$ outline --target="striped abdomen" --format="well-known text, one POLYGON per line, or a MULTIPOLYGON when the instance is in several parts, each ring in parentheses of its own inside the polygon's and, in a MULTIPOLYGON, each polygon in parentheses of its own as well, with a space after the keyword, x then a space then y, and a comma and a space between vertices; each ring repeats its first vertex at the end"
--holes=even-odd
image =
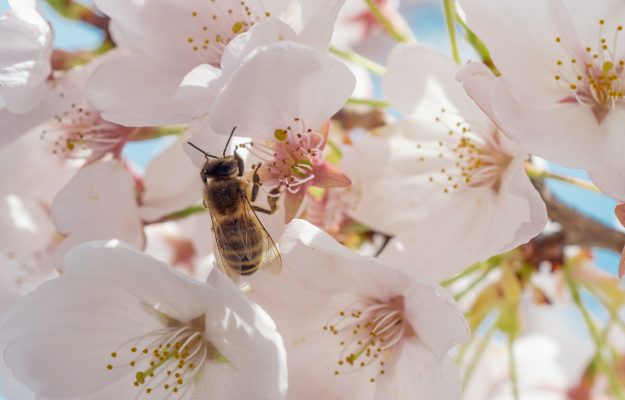
POLYGON ((258 268, 263 259, 264 253, 264 239, 262 233, 262 229, 255 220, 251 219, 246 214, 230 217, 223 217, 219 223, 218 245, 221 256, 227 267, 236 272, 242 275, 248 275, 254 273, 258 268))

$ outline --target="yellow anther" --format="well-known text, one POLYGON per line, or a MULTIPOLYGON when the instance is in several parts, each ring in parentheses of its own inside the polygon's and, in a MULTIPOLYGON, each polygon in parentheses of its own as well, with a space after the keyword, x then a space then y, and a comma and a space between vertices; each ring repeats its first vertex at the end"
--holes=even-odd
POLYGON ((241 31, 243 27, 243 23, 241 22, 235 22, 232 27, 232 32, 236 34, 240 32, 241 31))

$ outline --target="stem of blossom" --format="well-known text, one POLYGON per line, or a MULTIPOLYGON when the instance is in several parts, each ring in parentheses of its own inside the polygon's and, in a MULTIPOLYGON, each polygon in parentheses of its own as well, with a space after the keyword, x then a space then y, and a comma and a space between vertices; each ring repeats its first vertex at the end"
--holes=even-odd
POLYGON ((145 222, 145 225, 149 225, 182 219, 186 218, 195 214, 206 212, 206 208, 202 205, 193 205, 184 209, 171 213, 153 221, 149 221, 145 222))
POLYGON ((583 282, 584 288, 590 292, 604 307, 608 312, 610 314, 611 320, 615 322, 621 330, 625 333, 625 323, 620 317, 617 310, 608 303, 605 298, 598 290, 591 285, 583 282))
POLYGON ((513 397, 515 400, 519 400, 520 398, 517 369, 516 364, 516 359, 514 353, 514 335, 508 335, 507 349, 509 362, 509 370, 510 374, 513 397))
POLYGON ((572 277, 569 264, 565 264, 563 271, 565 279, 570 291, 573 302, 580 312, 592 338, 595 344, 596 350, 596 360, 609 382, 612 391, 618 400, 625 400, 625 392, 618 379, 612 367, 608 364, 604 358, 603 345, 602 339, 595 325, 589 312, 583 303, 577 282, 572 277))
POLYGON ((391 106, 388 102, 381 100, 372 99, 354 98, 349 98, 347 102, 348 104, 359 105, 368 105, 372 107, 383 108, 387 108, 391 106))
POLYGON ((570 177, 551 172, 543 169, 541 169, 530 163, 526 163, 525 166, 526 172, 530 178, 539 179, 546 179, 546 178, 558 180, 567 183, 578 186, 578 187, 599 193, 603 193, 600 189, 590 182, 583 180, 570 177))
POLYGON ((453 57, 457 64, 461 64, 461 60, 457 42, 455 27, 456 13, 454 0, 443 0, 444 11, 445 15, 451 47, 453 57))
POLYGON ((177 136, 183 134, 186 130, 186 128, 179 126, 172 126, 170 127, 146 128, 142 128, 135 134, 130 137, 129 141, 138 141, 149 140, 158 138, 166 136, 177 136))
MULTIPOLYGON (((340 162, 340 158, 342 158, 343 153, 339 145, 338 145, 332 140, 328 139, 326 143, 328 147, 332 150, 333 153, 335 153, 338 159, 339 160, 336 160, 340 162)), ((327 156, 326 159, 327 161, 327 156)))
POLYGON ((497 323, 493 322, 486 332, 484 336, 479 344, 468 365, 463 376, 462 386, 466 390, 481 359, 493 335, 496 331, 497 323))
POLYGON ((466 294, 470 292, 480 283, 486 278, 495 267, 496 266, 489 265, 487 269, 486 269, 472 282, 465 288, 460 292, 454 295, 454 297, 456 301, 460 301, 466 294))
POLYGON ((496 67, 485 44, 481 40, 466 24, 464 20, 457 15, 456 16, 456 22, 461 26, 464 31, 464 38, 473 48, 480 57, 481 60, 495 75, 499 77, 500 73, 496 67))
POLYGON ((338 49, 332 46, 330 48, 330 52, 339 57, 345 60, 361 66, 365 68, 371 72, 377 75, 384 75, 386 71, 383 66, 363 56, 356 53, 344 50, 338 49))
POLYGON ((398 31, 392 22, 387 18, 374 0, 365 0, 371 12, 384 28, 393 39, 399 42, 409 42, 409 38, 404 34, 398 31))
POLYGON ((479 262, 472 265, 468 268, 462 272, 452 277, 440 282, 440 285, 444 287, 448 287, 454 283, 483 268, 486 267, 486 263, 479 262))

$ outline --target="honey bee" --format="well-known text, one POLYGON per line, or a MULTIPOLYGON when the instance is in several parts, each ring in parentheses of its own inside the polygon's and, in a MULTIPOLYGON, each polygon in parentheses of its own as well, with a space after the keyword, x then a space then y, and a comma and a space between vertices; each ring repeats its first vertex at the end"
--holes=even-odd
POLYGON ((252 204, 256 201, 261 183, 258 171, 261 166, 260 162, 253 167, 252 182, 244 178, 244 160, 237 152, 236 146, 232 156, 226 156, 226 151, 235 131, 236 127, 231 132, 221 157, 211 155, 189 142, 192 147, 204 154, 206 161, 201 170, 201 178, 204 185, 203 205, 208 209, 211 216, 215 241, 221 267, 229 277, 236 280, 239 276, 251 275, 261 267, 265 267, 271 272, 279 273, 281 269, 281 258, 275 244, 259 219, 255 212, 274 214, 277 210, 277 197, 268 196, 269 209, 252 204))

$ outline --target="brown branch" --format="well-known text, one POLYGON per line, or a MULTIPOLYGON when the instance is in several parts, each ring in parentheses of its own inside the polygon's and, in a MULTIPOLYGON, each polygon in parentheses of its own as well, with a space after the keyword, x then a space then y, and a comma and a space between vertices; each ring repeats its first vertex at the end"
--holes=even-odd
POLYGON ((607 249, 620 253, 625 245, 625 234, 615 230, 601 223, 590 217, 584 215, 575 209, 559 201, 546 187, 543 182, 534 182, 547 206, 549 218, 560 225, 565 236, 565 244, 570 245, 575 245, 589 248, 596 247, 607 249))
POLYGON ((380 127, 386 124, 386 117, 384 111, 379 109, 374 108, 364 111, 356 107, 346 107, 339 111, 332 119, 340 123, 345 130, 350 130, 356 128, 372 129, 380 127))

